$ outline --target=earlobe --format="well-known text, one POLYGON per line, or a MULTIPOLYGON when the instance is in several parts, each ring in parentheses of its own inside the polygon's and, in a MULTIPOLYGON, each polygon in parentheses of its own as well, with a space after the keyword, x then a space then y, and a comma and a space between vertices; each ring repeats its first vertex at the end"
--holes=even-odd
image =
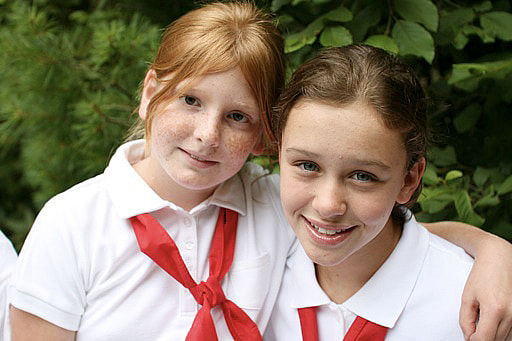
POLYGON ((158 85, 156 74, 154 70, 150 68, 146 74, 144 81, 144 85, 143 87, 141 99, 139 107, 139 115, 143 121, 147 116, 147 109, 152 97, 157 89, 157 83, 158 85))
POLYGON ((417 161, 405 175, 404 184, 398 196, 397 201, 400 204, 406 204, 410 200, 416 189, 419 185, 421 181, 426 165, 426 161, 424 157, 417 161))

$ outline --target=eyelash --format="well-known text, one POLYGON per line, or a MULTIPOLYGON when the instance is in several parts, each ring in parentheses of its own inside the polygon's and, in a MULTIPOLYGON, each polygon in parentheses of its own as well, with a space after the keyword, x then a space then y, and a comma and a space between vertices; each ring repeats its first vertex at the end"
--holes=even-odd
POLYGON ((373 175, 367 172, 359 171, 355 171, 350 177, 359 182, 367 183, 374 182, 378 181, 377 180, 377 178, 373 175), (360 180, 356 178, 357 176, 358 175, 363 175, 368 177, 368 179, 366 180, 360 180))
POLYGON ((180 96, 180 100, 184 102, 185 105, 193 106, 197 106, 199 101, 198 100, 198 99, 192 96, 186 95, 182 95, 184 96, 180 96), (193 100, 194 102, 194 104, 189 103, 188 100, 193 100))
POLYGON ((231 113, 227 116, 229 117, 235 121, 235 122, 240 123, 245 123, 249 120, 247 116, 239 112, 234 112, 232 113, 231 113), (242 120, 236 120, 234 117, 234 115, 238 115, 242 116, 242 120))
MULTIPOLYGON (((355 171, 351 176, 351 178, 357 181, 362 183, 366 183, 377 182, 378 180, 375 176, 367 172, 361 171, 355 171), (357 179, 358 174, 359 175, 363 175, 367 177, 367 179, 365 180, 357 179)), ((319 171, 319 167, 313 162, 307 161, 304 161, 296 163, 296 166, 302 171, 308 173, 317 172, 319 171), (306 166, 312 166, 315 168, 313 169, 306 169, 306 166)))
MULTIPOLYGON (((240 112, 235 112, 228 114, 228 117, 232 119, 234 121, 238 123, 246 123, 250 120, 249 119, 246 115, 240 112), (241 119, 239 120, 235 119, 234 115, 240 115, 241 119)), ((185 105, 192 106, 199 106, 199 100, 193 96, 188 95, 184 95, 180 97, 180 99, 185 105), (193 100, 194 102, 193 104, 188 102, 190 101, 188 100, 193 100)))
POLYGON ((295 165, 301 170, 305 172, 317 172, 319 171, 319 167, 313 162, 307 161, 301 161, 303 162, 299 162, 295 165), (311 170, 305 169, 306 164, 307 165, 312 165, 315 169, 316 170, 311 170))

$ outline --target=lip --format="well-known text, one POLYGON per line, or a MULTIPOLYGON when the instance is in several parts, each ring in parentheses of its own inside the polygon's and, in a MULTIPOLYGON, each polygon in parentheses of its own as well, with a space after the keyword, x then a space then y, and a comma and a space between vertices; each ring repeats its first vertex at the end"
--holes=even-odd
POLYGON ((185 150, 186 149, 179 148, 179 150, 181 150, 185 156, 188 163, 198 168, 209 168, 214 166, 219 163, 217 161, 209 160, 207 156, 185 150))
POLYGON ((303 216, 302 217, 307 230, 310 237, 316 244, 328 246, 335 246, 345 241, 351 234, 355 229, 358 225, 336 225, 324 224, 314 220, 311 220, 303 216), (327 233, 331 232, 332 234, 321 233, 318 229, 319 228, 327 233), (314 224, 317 228, 313 227, 314 224))

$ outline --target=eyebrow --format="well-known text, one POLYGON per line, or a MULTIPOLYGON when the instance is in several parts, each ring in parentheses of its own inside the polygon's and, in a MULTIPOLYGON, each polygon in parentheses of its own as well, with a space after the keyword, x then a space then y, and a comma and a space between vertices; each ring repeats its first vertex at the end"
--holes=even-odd
MULTIPOLYGON (((387 170, 391 168, 392 167, 380 161, 376 160, 370 160, 354 158, 349 160, 350 161, 362 166, 372 166, 381 168, 387 170)), ((312 158, 320 158, 324 156, 321 154, 295 147, 290 147, 285 150, 287 153, 298 154, 304 155, 304 156, 312 158)))

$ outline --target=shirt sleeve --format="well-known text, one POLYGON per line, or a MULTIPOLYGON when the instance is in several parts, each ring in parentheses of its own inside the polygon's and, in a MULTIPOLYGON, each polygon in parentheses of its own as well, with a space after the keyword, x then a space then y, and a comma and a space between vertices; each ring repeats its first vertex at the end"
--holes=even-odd
POLYGON ((9 294, 11 304, 21 310, 31 313, 56 325, 69 330, 77 330, 86 304, 84 281, 81 271, 79 252, 82 248, 79 238, 73 234, 83 228, 78 220, 73 220, 70 204, 61 199, 54 198, 46 204, 36 219, 21 251, 12 281, 12 287, 9 294))
POLYGON ((17 258, 17 254, 11 242, 0 232, 0 304, 0 337, 5 334, 7 329, 9 325, 8 317, 7 290, 8 283, 15 266, 17 258))

